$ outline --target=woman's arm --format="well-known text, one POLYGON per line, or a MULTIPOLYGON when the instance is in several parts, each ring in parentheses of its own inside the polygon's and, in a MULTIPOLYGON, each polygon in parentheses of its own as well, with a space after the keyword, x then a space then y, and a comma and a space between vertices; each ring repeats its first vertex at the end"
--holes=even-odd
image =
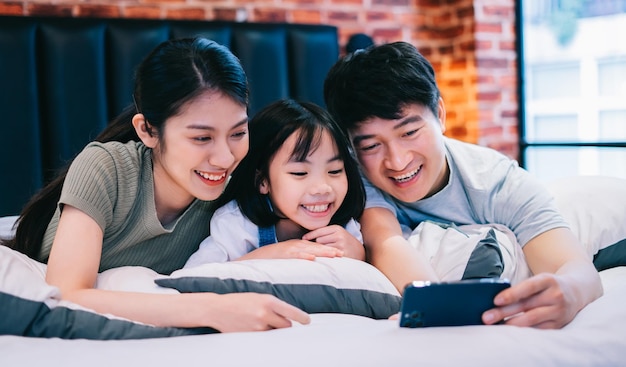
POLYGON ((535 275, 500 293, 495 299, 497 308, 486 312, 482 320, 490 324, 508 318, 506 324, 522 326, 532 326, 540 328, 560 328, 569 323, 582 308, 603 294, 602 284, 598 273, 573 233, 568 228, 556 228, 539 235, 524 246, 524 253, 531 270, 535 275))
POLYGON ((63 209, 49 259, 46 279, 48 283, 59 288, 63 298, 102 313, 108 313, 133 320, 157 326, 188 327, 211 327, 223 332, 236 331, 264 330, 291 326, 291 321, 307 324, 310 318, 306 313, 270 295, 247 293, 220 295, 209 293, 171 294, 155 294, 107 291, 94 289, 99 266, 103 234, 98 224, 85 213, 73 207, 66 205, 63 209))
POLYGON ((437 281, 438 277, 428 260, 411 246, 403 237, 401 228, 396 217, 390 210, 383 208, 368 208, 364 212, 360 220, 366 252, 367 260, 389 278, 401 294, 407 284, 416 280, 424 280, 437 281))

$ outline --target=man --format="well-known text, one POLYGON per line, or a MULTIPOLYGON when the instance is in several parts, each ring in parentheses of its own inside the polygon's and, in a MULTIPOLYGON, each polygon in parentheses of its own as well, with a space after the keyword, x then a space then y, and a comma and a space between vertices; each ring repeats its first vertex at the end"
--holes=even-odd
POLYGON ((494 300, 496 307, 483 314, 483 322, 490 325, 504 320, 505 324, 543 328, 559 328, 569 323, 582 308, 603 293, 598 273, 576 238, 556 209, 549 193, 514 161, 493 150, 444 137, 446 110, 438 88, 432 66, 411 44, 400 42, 368 47, 346 56, 332 67, 325 81, 324 91, 327 108, 348 134, 356 152, 366 184, 367 202, 361 223, 369 261, 383 272, 399 290, 413 280, 437 280, 437 275, 427 259, 411 247, 402 235, 402 226, 414 228, 424 220, 459 224, 503 224, 513 232, 522 248, 533 276, 498 294, 494 300))

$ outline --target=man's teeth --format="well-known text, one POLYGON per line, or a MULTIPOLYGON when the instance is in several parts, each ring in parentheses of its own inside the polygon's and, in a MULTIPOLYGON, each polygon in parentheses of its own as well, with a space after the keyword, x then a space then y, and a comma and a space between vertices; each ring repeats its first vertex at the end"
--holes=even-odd
POLYGON ((329 204, 325 204, 323 205, 303 205, 304 208, 309 211, 314 212, 323 212, 327 210, 329 206, 329 204))
POLYGON ((416 169, 406 174, 399 176, 397 176, 393 177, 393 179, 399 182, 403 182, 408 180, 415 176, 418 172, 420 170, 416 169))
POLYGON ((205 172, 197 171, 195 172, 204 178, 204 179, 212 181, 218 181, 224 178, 226 174, 225 172, 219 175, 210 174, 205 172))

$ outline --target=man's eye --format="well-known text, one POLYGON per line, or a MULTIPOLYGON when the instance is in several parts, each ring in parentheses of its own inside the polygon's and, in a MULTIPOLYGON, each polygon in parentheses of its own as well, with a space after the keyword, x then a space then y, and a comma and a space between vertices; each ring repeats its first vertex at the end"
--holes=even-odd
POLYGON ((359 150, 363 151, 367 151, 372 150, 378 146, 379 144, 375 143, 377 144, 364 145, 359 148, 359 150))
POLYGON ((409 131, 404 134, 406 136, 411 136, 416 134, 417 133, 419 129, 417 129, 409 131))

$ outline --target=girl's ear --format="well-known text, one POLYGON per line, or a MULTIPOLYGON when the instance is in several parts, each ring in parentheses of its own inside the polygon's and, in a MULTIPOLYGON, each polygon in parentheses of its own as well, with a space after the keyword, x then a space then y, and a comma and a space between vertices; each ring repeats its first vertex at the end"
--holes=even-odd
POLYGON ((267 179, 262 179, 259 185, 259 192, 264 195, 269 194, 269 185, 267 181, 267 179))
POLYGON ((261 176, 261 172, 257 169, 255 173, 255 182, 258 187, 259 192, 264 195, 268 194, 269 192, 269 185, 266 178, 262 178, 261 176))
POLYGON ((158 142, 158 136, 154 132, 153 128, 146 120, 143 114, 135 114, 132 119, 132 123, 136 132, 138 136, 147 147, 151 148, 155 148, 158 142))

